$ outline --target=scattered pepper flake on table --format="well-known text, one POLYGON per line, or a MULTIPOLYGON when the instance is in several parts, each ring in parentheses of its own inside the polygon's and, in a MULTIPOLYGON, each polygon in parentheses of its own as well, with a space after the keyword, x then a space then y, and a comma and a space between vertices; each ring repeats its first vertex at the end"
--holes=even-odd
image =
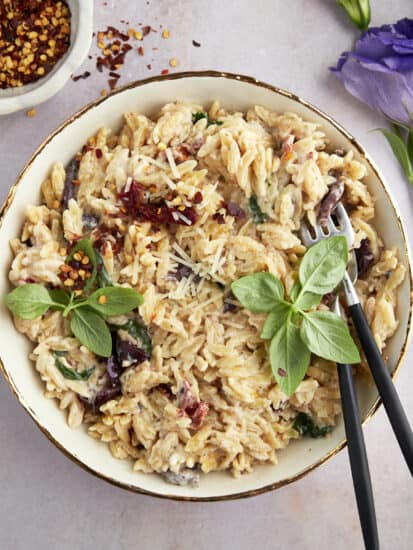
POLYGON ((36 116, 37 112, 35 108, 34 108, 27 110, 26 115, 30 118, 32 118, 36 116))
POLYGON ((192 45, 195 47, 200 47, 201 45, 200 43, 194 40, 192 40, 192 45))
POLYGON ((177 60, 176 58, 172 58, 171 60, 170 58, 169 65, 174 68, 177 66, 177 60))
POLYGON ((74 76, 73 74, 72 76, 72 80, 76 82, 81 79, 85 79, 92 75, 91 74, 89 71, 85 71, 85 72, 79 75, 74 76))

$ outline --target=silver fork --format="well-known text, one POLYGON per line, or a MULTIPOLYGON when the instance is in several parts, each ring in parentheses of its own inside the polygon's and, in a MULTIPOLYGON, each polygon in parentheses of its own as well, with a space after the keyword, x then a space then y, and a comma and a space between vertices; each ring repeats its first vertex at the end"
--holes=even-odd
MULTIPOLYGON (((337 364, 340 390, 345 427, 348 444, 348 450, 356 499, 365 547, 368 550, 379 550, 379 545, 376 516, 370 475, 366 450, 351 366, 343 364, 337 364)), ((334 211, 339 223, 338 227, 330 216, 323 227, 319 224, 314 229, 314 237, 305 223, 301 227, 301 238, 306 247, 311 246, 325 238, 337 235, 341 235, 346 237, 349 249, 352 249, 354 241, 354 231, 343 206, 339 203, 334 211)), ((357 278, 357 266, 353 254, 352 263, 352 276, 354 283, 357 278)), ((339 315, 341 315, 339 300, 336 295, 332 309, 339 315)), ((345 277, 354 289, 349 275, 346 270, 345 277)))
MULTIPOLYGON (((353 281, 346 271, 342 285, 347 305, 373 377, 393 430, 395 434, 411 474, 413 475, 413 434, 408 420, 390 375, 372 334, 353 284, 357 278, 357 270, 353 281)), ((343 235, 347 238, 348 246, 351 251, 354 240, 354 232, 349 218, 345 209, 339 202, 334 212, 338 220, 338 227, 330 216, 324 229, 319 225, 314 229, 317 237, 313 238, 308 228, 303 225, 301 229, 301 235, 304 243, 309 246, 328 236, 337 235, 343 235)), ((355 271, 358 266, 354 260, 355 271)), ((354 259, 354 251, 352 254, 354 259)))

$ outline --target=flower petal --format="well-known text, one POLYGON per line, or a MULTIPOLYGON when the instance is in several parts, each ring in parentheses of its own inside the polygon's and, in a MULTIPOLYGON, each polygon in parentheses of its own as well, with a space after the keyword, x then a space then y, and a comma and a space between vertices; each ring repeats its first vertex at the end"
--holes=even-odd
POLYGON ((405 73, 376 71, 371 71, 369 67, 361 63, 352 56, 349 56, 342 66, 340 72, 335 72, 350 93, 362 101, 366 103, 373 109, 377 110, 393 120, 401 122, 405 124, 411 124, 411 120, 408 114, 413 112, 413 71, 405 73))

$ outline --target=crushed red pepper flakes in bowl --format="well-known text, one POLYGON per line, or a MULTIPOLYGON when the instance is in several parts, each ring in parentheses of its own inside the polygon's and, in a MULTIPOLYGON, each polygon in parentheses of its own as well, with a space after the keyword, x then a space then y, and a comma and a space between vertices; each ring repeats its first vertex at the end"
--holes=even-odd
POLYGON ((67 51, 70 45, 71 14, 68 6, 65 1, 47 0, 1 0, 0 5, 0 88, 2 89, 22 86, 36 81, 48 74, 67 51))

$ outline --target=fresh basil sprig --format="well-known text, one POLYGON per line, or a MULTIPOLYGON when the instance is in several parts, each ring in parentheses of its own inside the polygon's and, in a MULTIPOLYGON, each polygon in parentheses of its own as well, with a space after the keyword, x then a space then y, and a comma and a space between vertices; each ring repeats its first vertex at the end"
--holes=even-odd
POLYGON ((271 365, 274 376, 285 395, 291 395, 305 376, 310 363, 311 353, 323 358, 340 363, 356 363, 360 361, 360 356, 356 346, 343 319, 333 312, 319 311, 309 311, 320 303, 323 294, 333 291, 342 280, 348 261, 348 251, 345 237, 335 236, 321 241, 307 250, 300 264, 298 273, 299 277, 287 300, 281 280, 267 272, 257 273, 243 277, 232 283, 231 288, 233 293, 243 306, 254 312, 268 314, 263 326, 261 334, 262 339, 271 339, 269 351, 271 365))
POLYGON ((337 3, 342 6, 351 20, 359 29, 363 31, 367 29, 369 25, 371 17, 371 11, 370 4, 369 0, 337 0, 337 3))
POLYGON ((102 259, 88 239, 82 239, 74 246, 65 263, 72 261, 75 253, 80 251, 87 255, 93 266, 92 274, 83 289, 82 297, 76 297, 73 292, 69 294, 62 289, 55 289, 49 290, 41 284, 32 283, 23 285, 15 289, 6 296, 5 301, 7 307, 18 317, 29 320, 34 319, 44 314, 50 309, 61 311, 64 317, 70 317, 70 325, 73 333, 83 345, 96 354, 105 357, 111 356, 112 348, 112 341, 111 334, 105 319, 107 317, 129 313, 143 303, 143 296, 133 289, 119 286, 113 286, 104 268, 102 259), (104 285, 88 295, 84 295, 96 282, 104 285))
POLYGON ((60 357, 64 357, 65 353, 55 352, 53 354, 55 358, 55 365, 57 368, 66 379, 80 381, 85 381, 89 379, 95 368, 96 367, 91 367, 81 372, 75 371, 75 370, 64 365, 60 358, 60 357))

